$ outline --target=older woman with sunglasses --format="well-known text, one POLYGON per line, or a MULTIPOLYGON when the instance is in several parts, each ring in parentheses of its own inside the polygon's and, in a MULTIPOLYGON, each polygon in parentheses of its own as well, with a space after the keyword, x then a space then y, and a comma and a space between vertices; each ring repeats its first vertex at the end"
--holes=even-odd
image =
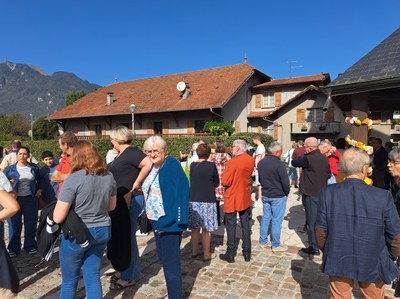
POLYGON ((163 138, 159 136, 152 136, 145 141, 143 148, 152 162, 152 167, 142 186, 146 202, 146 212, 154 231, 158 257, 164 271, 169 299, 178 299, 182 298, 182 284, 180 258, 180 247, 182 236, 182 232, 187 229, 188 219, 189 195, 189 182, 179 162, 174 158, 168 155, 167 145, 163 138))

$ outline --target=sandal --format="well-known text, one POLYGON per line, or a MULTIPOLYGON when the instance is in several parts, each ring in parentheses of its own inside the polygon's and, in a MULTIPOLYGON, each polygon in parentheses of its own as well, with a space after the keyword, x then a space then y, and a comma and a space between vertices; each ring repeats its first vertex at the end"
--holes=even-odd
POLYGON ((216 258, 217 254, 216 256, 216 253, 212 253, 208 256, 203 256, 203 261, 206 262, 211 260, 215 258, 216 258))
POLYGON ((192 258, 196 258, 201 255, 199 254, 201 253, 194 254, 192 252, 192 258))
POLYGON ((108 282, 113 283, 117 282, 120 278, 121 277, 116 275, 118 274, 115 273, 108 278, 108 282))
POLYGON ((112 283, 111 282, 109 289, 112 290, 120 290, 128 287, 133 286, 136 284, 136 281, 132 280, 133 281, 127 281, 127 284, 124 285, 118 282, 118 280, 125 281, 119 279, 116 281, 112 283))

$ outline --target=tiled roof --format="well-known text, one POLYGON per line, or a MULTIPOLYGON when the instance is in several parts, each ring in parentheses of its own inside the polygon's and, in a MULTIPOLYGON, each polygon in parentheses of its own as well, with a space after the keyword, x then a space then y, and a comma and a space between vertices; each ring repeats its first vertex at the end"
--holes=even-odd
POLYGON ((197 71, 163 76, 117 83, 108 86, 97 90, 80 99, 71 105, 64 108, 47 117, 50 119, 58 119, 88 117, 108 115, 125 115, 131 113, 129 107, 132 103, 136 105, 136 113, 145 113, 171 111, 179 111, 203 109, 207 109, 211 107, 223 107, 247 81, 251 77, 255 75, 265 81, 270 80, 270 77, 257 70, 249 64, 239 64, 229 66, 197 71), (177 82, 183 81, 189 86, 190 96, 186 99, 181 99, 181 94, 177 89, 177 82), (107 93, 113 92, 114 102, 110 105, 106 104, 107 93))
POLYGON ((259 112, 250 112, 247 116, 247 118, 258 118, 267 116, 272 112, 270 111, 263 111, 259 112))
POLYGON ((321 74, 313 75, 296 77, 290 78, 284 78, 280 79, 272 80, 268 82, 257 85, 253 87, 255 89, 267 87, 274 87, 283 86, 304 84, 307 85, 314 83, 314 85, 320 86, 321 85, 327 85, 330 81, 330 76, 329 74, 325 74, 321 74))
POLYGON ((379 80, 400 77, 400 28, 399 28, 361 59, 328 85, 328 87, 334 87, 339 85, 343 85, 357 83, 379 80))

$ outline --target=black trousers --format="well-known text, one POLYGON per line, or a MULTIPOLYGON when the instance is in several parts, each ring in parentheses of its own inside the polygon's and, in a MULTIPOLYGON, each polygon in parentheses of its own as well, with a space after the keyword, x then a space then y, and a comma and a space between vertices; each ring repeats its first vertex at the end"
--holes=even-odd
POLYGON ((250 222, 249 218, 251 209, 251 206, 245 210, 237 212, 229 213, 225 213, 225 222, 227 234, 227 249, 226 254, 230 256, 236 256, 237 246, 235 241, 236 235, 236 223, 237 213, 239 214, 242 230, 242 254, 251 254, 251 249, 250 226, 250 222))

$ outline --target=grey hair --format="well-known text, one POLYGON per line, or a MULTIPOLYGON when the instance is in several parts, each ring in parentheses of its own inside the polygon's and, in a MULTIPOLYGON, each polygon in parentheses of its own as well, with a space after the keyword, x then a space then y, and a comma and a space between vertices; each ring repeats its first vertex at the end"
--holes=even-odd
POLYGON ((345 150, 340 160, 340 166, 346 176, 352 175, 355 174, 362 172, 364 166, 368 166, 370 163, 370 158, 366 152, 360 149, 352 147, 352 148, 345 150))
POLYGON ((399 148, 395 148, 390 151, 388 155, 388 159, 392 161, 399 161, 400 159, 400 150, 399 148))
POLYGON ((160 136, 159 135, 155 135, 146 139, 143 145, 143 151, 150 150, 155 146, 158 146, 160 150, 165 149, 163 150, 167 150, 167 144, 165 140, 160 136))
POLYGON ((318 140, 314 137, 309 137, 305 140, 304 145, 304 146, 308 147, 317 148, 318 146, 318 140))
POLYGON ((328 140, 324 139, 326 140, 322 140, 320 143, 320 147, 321 146, 329 148, 332 147, 332 143, 328 140))
POLYGON ((278 142, 272 142, 269 147, 268 150, 268 152, 272 154, 282 150, 282 145, 278 142))
POLYGON ((246 141, 245 141, 242 139, 237 139, 233 141, 233 146, 238 146, 241 150, 241 151, 245 152, 247 149, 247 145, 246 141))

